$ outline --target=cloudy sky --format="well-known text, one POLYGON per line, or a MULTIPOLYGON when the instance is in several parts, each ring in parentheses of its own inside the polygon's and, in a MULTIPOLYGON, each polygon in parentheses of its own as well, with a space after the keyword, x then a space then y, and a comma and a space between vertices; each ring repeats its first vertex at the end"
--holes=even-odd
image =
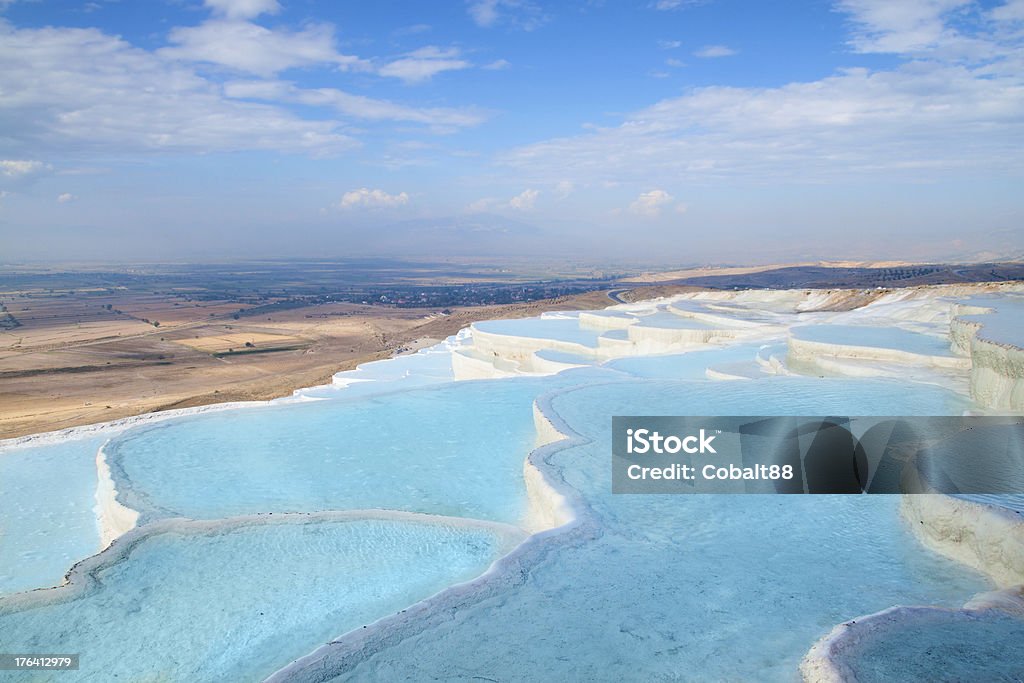
POLYGON ((587 258, 685 263, 864 258, 972 258, 1024 254, 1024 0, 850 0, 774 3, 719 0, 476 0, 320 3, 304 0, 0 0, 0 259, 215 259, 272 256, 578 254, 587 258))

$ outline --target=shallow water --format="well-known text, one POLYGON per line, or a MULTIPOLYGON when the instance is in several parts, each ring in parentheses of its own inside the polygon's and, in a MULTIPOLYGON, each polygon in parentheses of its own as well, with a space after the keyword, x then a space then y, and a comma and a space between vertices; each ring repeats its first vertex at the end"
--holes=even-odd
POLYGON ((251 513, 383 508, 517 523, 526 512, 522 462, 536 440, 531 407, 536 395, 565 381, 559 378, 518 378, 417 389, 357 400, 342 399, 229 411, 177 420, 130 431, 106 447, 121 501, 144 512, 146 518, 177 516, 210 519, 251 513))
POLYGON ((535 355, 544 360, 548 360, 560 363, 579 365, 589 365, 597 363, 596 357, 550 349, 543 349, 535 352, 535 355))
POLYGON ((332 384, 298 390, 297 395, 302 398, 353 398, 359 396, 370 396, 413 388, 448 383, 454 379, 450 359, 450 350, 460 345, 462 340, 451 337, 437 346, 393 358, 364 364, 353 370, 337 373, 332 384))
MULTIPOLYGON (((547 473, 582 497, 581 528, 538 542, 521 571, 500 578, 508 587, 458 609, 457 618, 417 627, 340 678, 377 679, 617 680, 627 678, 739 680, 793 680, 799 659, 816 639, 844 620, 900 603, 957 605, 988 585, 979 575, 927 552, 903 526, 895 497, 727 496, 617 496, 611 494, 610 417, 629 414, 696 415, 944 415, 975 407, 967 398, 932 384, 872 379, 823 379, 766 375, 757 360, 779 353, 779 326, 748 342, 667 355, 621 358, 551 376, 453 382, 451 348, 473 349, 465 340, 451 339, 437 348, 339 374, 334 385, 300 391, 297 399, 256 407, 195 415, 123 430, 105 447, 121 501, 142 511, 141 523, 177 516, 213 520, 247 514, 379 508, 519 523, 527 510, 522 461, 536 441, 531 405, 539 398, 584 439, 547 456, 547 473), (732 370, 758 379, 732 382, 707 381, 707 368, 732 370)), ((500 542, 485 530, 376 521, 217 527, 217 532, 164 533, 141 540, 127 559, 99 569, 101 584, 70 601, 14 612, 0 603, 0 642, 53 651, 76 647, 95 655, 96 667, 123 657, 122 678, 252 679, 274 670, 346 630, 392 613, 447 585, 479 574, 497 555, 500 542), (198 664, 174 658, 177 646, 190 653, 211 653, 198 664), (153 649, 153 665, 140 659, 153 649), (227 652, 217 658, 211 641, 227 652)), ((73 562, 96 550, 94 454, 102 439, 0 453, 0 502, 0 529, 16 529, 21 547, 0 536, 0 592, 53 584, 73 562)), ((482 330, 595 345, 599 336, 626 341, 627 331, 584 330, 572 314, 477 324, 482 330)), ((893 348, 932 348, 943 339, 885 327, 834 325, 830 333, 848 344, 851 333, 893 348)), ((640 316, 641 323, 689 325, 693 322, 663 309, 640 316)), ((544 358, 597 362, 567 353, 543 351, 544 358)), ((776 323, 788 317, 781 312, 750 315, 776 323)), ((823 318, 789 315, 789 323, 823 318)))
POLYGON ((1015 682, 1024 680, 1024 651, 1019 646, 1024 640, 1024 621, 1006 614, 990 613, 984 619, 956 618, 932 622, 911 620, 895 629, 887 629, 867 639, 843 657, 842 661, 856 672, 857 680, 863 683, 884 683, 895 680, 911 682, 958 681, 1015 682))
POLYGON ((942 337, 910 331, 898 328, 863 325, 844 325, 830 324, 826 325, 801 326, 793 328, 792 333, 796 338, 811 341, 841 345, 864 346, 893 349, 924 355, 953 356, 948 337, 942 337))
POLYGON ((752 367, 756 367, 756 360, 761 350, 761 344, 741 344, 700 350, 680 354, 670 354, 655 356, 642 356, 616 359, 606 363, 604 367, 628 373, 637 377, 656 379, 706 379, 706 371, 708 367, 730 363, 747 362, 752 367))
POLYGON ((992 313, 959 316, 963 319, 981 323, 983 327, 979 333, 979 337, 999 343, 1004 343, 1020 346, 1024 345, 1024 297, 1016 296, 1008 296, 996 297, 991 296, 966 299, 961 303, 994 309, 992 313))
POLYGON ((555 539, 523 585, 464 610, 457 622, 435 626, 368 659, 337 680, 469 679, 474 676, 504 680, 630 680, 641 670, 647 680, 793 680, 799 660, 815 640, 839 622, 901 602, 956 605, 989 585, 981 576, 926 551, 901 523, 896 496, 621 495, 610 494, 610 414, 882 414, 899 411, 929 415, 957 409, 963 400, 942 389, 881 380, 815 380, 799 378, 770 378, 755 382, 624 382, 564 391, 551 400, 552 409, 588 442, 559 451, 548 458, 557 473, 586 500, 598 537, 560 545, 555 539))
POLYGON ((0 595, 33 588, 59 584, 73 563, 99 550, 100 538, 95 514, 97 478, 95 455, 104 438, 93 437, 40 446, 19 448, 0 453, 0 595))
POLYGON ((495 320, 475 323, 474 327, 484 332, 503 335, 554 340, 577 343, 584 346, 597 347, 597 340, 602 331, 582 328, 576 318, 565 318, 543 317, 509 320, 495 320))
MULTIPOLYGON (((480 575, 501 551, 502 542, 489 531, 451 526, 379 520, 242 525, 221 530, 160 533, 140 541, 125 559, 95 569, 96 583, 76 594, 64 588, 59 601, 34 607, 0 599, 0 639, 6 652, 81 653, 79 672, 50 672, 49 676, 59 681, 166 680, 171 681, 258 680, 333 637, 400 610, 450 585, 480 575)), ((0 680, 27 680, 22 673, 0 672, 0 680)))
POLYGON ((639 324, 642 327, 648 327, 664 329, 682 329, 705 330, 716 329, 713 325, 691 318, 687 318, 667 313, 660 313, 643 318, 639 324))

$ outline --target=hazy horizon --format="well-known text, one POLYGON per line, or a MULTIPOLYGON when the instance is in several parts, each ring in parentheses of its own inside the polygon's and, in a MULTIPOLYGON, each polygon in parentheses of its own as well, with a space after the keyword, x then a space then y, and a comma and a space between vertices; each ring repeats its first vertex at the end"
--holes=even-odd
POLYGON ((269 258, 349 257, 535 259, 659 265, 785 263, 826 260, 980 261, 1024 256, 1024 2, 843 0, 776 6, 713 0, 639 0, 627 3, 484 0, 438 4, 388 2, 356 7, 282 0, 195 0, 141 3, 0 0, 0 234, 3 262, 207 262, 269 258))
POLYGON ((244 256, 232 254, 216 254, 206 257, 136 257, 106 258, 102 257, 32 258, 15 259, 0 255, 0 266, 26 270, 65 270, 69 272, 99 270, 144 271, 149 268, 198 267, 224 266, 321 264, 330 265, 359 264, 376 261, 413 265, 462 266, 498 269, 521 274, 528 270, 574 272, 590 270, 657 273, 692 270, 766 269, 801 267, 862 268, 867 269, 904 265, 918 265, 975 266, 989 264, 1018 264, 1024 262, 1024 255, 1016 254, 1004 257, 929 259, 842 258, 770 259, 735 261, 656 259, 602 257, 567 257, 555 255, 540 257, 527 257, 519 255, 407 255, 389 256, 384 254, 346 255, 244 256))

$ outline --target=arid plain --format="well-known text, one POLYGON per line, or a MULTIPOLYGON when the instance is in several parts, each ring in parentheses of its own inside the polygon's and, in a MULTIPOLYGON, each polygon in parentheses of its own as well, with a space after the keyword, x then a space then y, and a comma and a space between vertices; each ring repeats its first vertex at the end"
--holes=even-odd
POLYGON ((542 311, 595 308, 611 303, 604 292, 576 294, 541 300, 494 305, 439 307, 397 307, 341 302, 297 306, 262 314, 244 315, 254 307, 234 300, 191 300, 179 293, 146 293, 100 289, 52 290, 48 288, 0 291, 0 302, 17 324, 0 329, 0 439, 120 418, 148 412, 228 401, 260 400, 284 396, 301 387, 327 383, 334 373, 435 342, 479 319, 529 317, 542 311))
POLYGON ((549 311, 602 308, 616 301, 634 301, 708 287, 715 289, 810 287, 860 288, 859 304, 889 287, 1024 279, 1024 264, 1003 262, 965 265, 884 263, 821 263, 740 268, 719 267, 643 273, 605 268, 514 263, 441 264, 383 260, 362 260, 122 267, 83 266, 11 267, 0 273, 0 439, 106 421, 156 411, 233 401, 264 400, 286 395, 299 388, 327 383, 334 373, 436 342, 479 320, 528 317, 549 311))

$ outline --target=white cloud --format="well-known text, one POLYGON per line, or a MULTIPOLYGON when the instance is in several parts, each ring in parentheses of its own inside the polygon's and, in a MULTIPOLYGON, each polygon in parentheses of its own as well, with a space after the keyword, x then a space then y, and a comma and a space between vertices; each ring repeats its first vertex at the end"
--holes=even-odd
POLYGON ((497 22, 499 16, 498 9, 499 0, 480 0, 475 2, 470 2, 468 11, 473 20, 481 27, 489 27, 493 25, 497 22))
POLYGON ((231 19, 250 19, 265 13, 275 14, 280 10, 280 6, 276 0, 204 0, 204 4, 216 13, 231 19))
POLYGON ((334 65, 341 69, 369 68, 366 61, 354 56, 341 54, 334 49, 334 28, 325 24, 312 25, 295 32, 282 29, 269 29, 250 22, 227 19, 214 19, 195 26, 173 28, 168 37, 173 46, 158 50, 158 54, 171 59, 212 64, 231 69, 265 76, 269 76, 290 68, 314 65, 334 65))
POLYGON ((526 190, 508 200, 491 197, 480 198, 467 205, 465 209, 466 213, 477 213, 512 209, 518 211, 529 211, 533 209, 536 201, 540 194, 539 190, 528 188, 526 190))
POLYGON ((675 10, 684 7, 702 4, 706 0, 657 0, 650 6, 660 11, 666 11, 675 10))
POLYGON ((491 211, 499 207, 501 200, 491 197, 486 197, 474 201, 467 205, 465 209, 466 213, 479 213, 491 211))
POLYGON ((555 194, 558 199, 566 199, 573 191, 575 187, 573 182, 566 180, 562 180, 555 184, 555 194))
POLYGON ((483 66, 482 68, 486 70, 504 70, 510 68, 511 65, 510 62, 504 59, 498 59, 483 66))
POLYGON ((516 210, 523 211, 528 211, 533 209, 536 200, 540 192, 534 189, 527 189, 518 195, 512 198, 509 202, 509 207, 516 210))
POLYGON ((378 73, 383 76, 398 78, 408 83, 414 83, 428 80, 437 74, 445 71, 466 69, 472 64, 461 58, 460 51, 456 48, 439 48, 435 46, 428 46, 406 54, 402 57, 379 68, 378 73))
MULTIPOLYGON (((314 24, 297 31, 271 30, 239 19, 276 10, 276 2, 248 1, 207 3, 216 16, 197 27, 171 29, 172 46, 149 51, 96 29, 59 28, 19 29, 0 18, 0 125, 7 149, 32 149, 34 154, 80 154, 102 149, 117 153, 164 150, 209 152, 265 149, 321 155, 336 153, 358 145, 344 125, 347 119, 417 123, 436 133, 447 133, 483 122, 489 114, 473 108, 420 107, 348 93, 335 88, 300 88, 288 82, 269 78, 222 83, 223 74, 206 75, 206 64, 265 77, 294 66, 331 65, 341 68, 371 69, 370 63, 336 52, 332 27, 314 24), (326 108, 327 114, 310 115, 296 105, 326 108)), ((413 80, 469 63, 456 57, 456 51, 430 47, 406 55, 412 62, 384 65, 385 73, 413 80)), ((0 177, 8 178, 23 172, 17 164, 4 164, 0 177)))
POLYGON ((670 67, 675 68, 682 68, 686 66, 686 63, 678 59, 672 58, 668 58, 670 59, 666 59, 665 64, 670 67))
POLYGON ((486 119, 484 113, 470 109, 436 108, 415 108, 385 100, 356 95, 332 88, 300 88, 289 82, 260 80, 256 81, 235 81, 224 84, 224 94, 231 98, 297 103, 312 106, 330 107, 345 115, 366 120, 385 120, 417 123, 431 126, 442 131, 478 125, 486 119))
POLYGON ((991 10, 991 17, 997 21, 1013 22, 1024 21, 1024 0, 1010 0, 1004 4, 991 10))
POLYGON ((399 28, 392 33, 397 36, 406 36, 424 33, 431 31, 433 27, 428 24, 420 23, 399 28))
POLYGON ((15 178, 32 174, 42 170, 46 167, 41 161, 33 160, 0 160, 0 172, 3 176, 15 178))
POLYGON ((657 42, 659 49, 669 50, 676 49, 682 46, 682 42, 678 40, 660 40, 657 42))
POLYGON ((548 21, 547 15, 534 3, 528 0, 471 0, 467 2, 469 15, 478 26, 488 28, 503 23, 522 30, 529 31, 536 29, 548 21))
POLYGON ((405 192, 393 195, 379 189, 361 188, 357 190, 346 192, 337 206, 342 209, 369 208, 392 208, 405 205, 409 202, 409 195, 405 192))
POLYGON ((949 13, 972 4, 972 0, 902 0, 898 3, 887 0, 840 0, 837 5, 838 10, 850 15, 856 29, 851 45, 860 52, 903 53, 919 51, 935 47, 941 40, 951 38, 956 32, 947 27, 945 19, 949 13))
POLYGON ((78 197, 70 193, 63 193, 58 195, 57 199, 58 203, 64 204, 73 201, 78 197))
POLYGON ((736 51, 724 45, 708 45, 710 46, 705 46, 693 53, 695 57, 704 58, 718 58, 736 55, 736 51))
POLYGON ((660 189, 654 189, 647 192, 642 193, 629 206, 630 211, 636 214, 646 217, 656 217, 661 214, 662 209, 672 204, 673 198, 670 194, 660 189))
POLYGON ((279 107, 224 98, 219 87, 188 67, 171 62, 96 29, 58 28, 16 29, 0 19, 0 119, 0 126, 7 141, 41 150, 51 148, 62 153, 77 150, 177 150, 218 151, 262 149, 332 153, 353 146, 354 140, 339 132, 340 122, 328 120, 304 120, 279 107))
POLYGON ((555 182, 569 173, 579 182, 705 182, 738 177, 775 182, 794 180, 817 183, 828 177, 879 177, 880 172, 919 181, 969 169, 982 174, 1024 170, 1020 141, 1024 138, 1024 73, 1014 47, 1005 49, 1002 57, 976 65, 938 60, 913 60, 891 70, 846 69, 819 80, 766 88, 717 86, 695 89, 679 97, 666 99, 628 116, 618 126, 595 128, 577 136, 553 139, 515 149, 501 156, 500 160, 536 182, 555 182))

